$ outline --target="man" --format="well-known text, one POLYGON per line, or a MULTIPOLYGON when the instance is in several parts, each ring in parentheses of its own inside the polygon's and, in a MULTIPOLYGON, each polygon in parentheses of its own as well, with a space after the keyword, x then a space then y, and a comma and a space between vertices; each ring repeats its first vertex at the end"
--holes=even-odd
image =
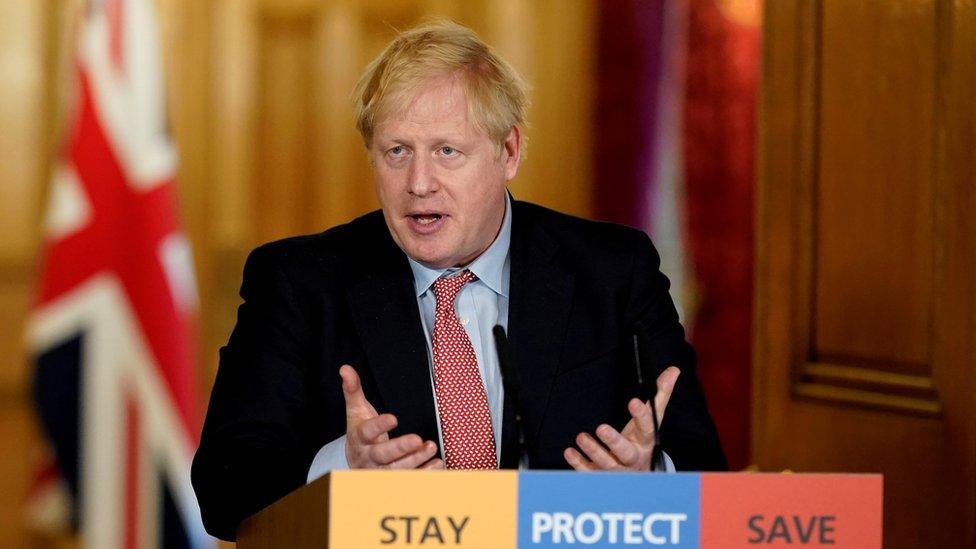
POLYGON ((657 256, 646 235, 633 229, 574 218, 510 198, 505 185, 517 175, 522 156, 526 95, 519 76, 469 30, 453 23, 437 23, 402 33, 367 68, 357 88, 357 125, 364 139, 382 209, 320 234, 283 240, 255 249, 245 265, 237 326, 220 355, 220 365, 192 478, 210 532, 231 540, 241 520, 314 477, 334 468, 479 468, 510 467, 650 470, 655 436, 648 391, 641 393, 642 379, 657 380, 655 407, 662 420, 660 443, 677 469, 723 469, 725 462, 694 371, 694 355, 683 336, 657 256), (511 361, 496 352, 492 329, 497 323, 508 330, 511 361))

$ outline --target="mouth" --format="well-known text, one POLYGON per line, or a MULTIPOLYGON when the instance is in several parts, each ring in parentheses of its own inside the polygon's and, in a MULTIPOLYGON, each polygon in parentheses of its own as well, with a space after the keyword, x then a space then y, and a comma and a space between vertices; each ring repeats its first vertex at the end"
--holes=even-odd
POLYGON ((428 211, 424 212, 415 212, 406 215, 408 225, 413 232, 419 235, 430 235, 435 233, 442 227, 448 216, 439 212, 428 211))
POLYGON ((429 213, 423 213, 409 214, 408 216, 418 223, 422 225, 429 225, 434 223, 438 221, 444 217, 441 213, 431 212, 429 213))

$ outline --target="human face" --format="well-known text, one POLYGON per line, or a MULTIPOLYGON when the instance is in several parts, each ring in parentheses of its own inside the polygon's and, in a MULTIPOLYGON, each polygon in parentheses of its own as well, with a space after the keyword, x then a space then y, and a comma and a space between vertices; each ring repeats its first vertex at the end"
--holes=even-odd
POLYGON ((463 85, 456 77, 446 76, 423 86, 403 109, 384 118, 375 128, 369 150, 376 192, 388 227, 397 245, 410 257, 432 268, 466 265, 487 249, 497 236, 504 216, 506 183, 515 177, 519 164, 519 129, 514 127, 501 148, 469 118, 463 85))

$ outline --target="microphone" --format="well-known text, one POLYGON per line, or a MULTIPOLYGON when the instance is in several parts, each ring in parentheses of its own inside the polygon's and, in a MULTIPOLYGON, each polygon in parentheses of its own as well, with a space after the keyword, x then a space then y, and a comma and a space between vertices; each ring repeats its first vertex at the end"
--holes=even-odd
POLYGON ((520 389, 517 375, 514 368, 508 346, 508 342, 505 330, 501 325, 495 325, 492 330, 495 342, 496 350, 502 375, 502 383, 506 396, 506 400, 510 400, 514 409, 515 426, 517 434, 517 440, 516 455, 521 459, 524 446, 524 435, 522 427, 522 420, 519 405, 519 393, 520 389))
MULTIPOLYGON (((661 450, 659 430, 659 422, 655 404, 657 392, 656 382, 654 392, 649 401, 652 414, 654 447, 652 451, 651 462, 651 471, 662 471, 661 462, 661 450)), ((633 338, 634 356, 638 386, 638 394, 642 397, 645 393, 645 385, 640 358, 638 334, 634 333, 633 338)))

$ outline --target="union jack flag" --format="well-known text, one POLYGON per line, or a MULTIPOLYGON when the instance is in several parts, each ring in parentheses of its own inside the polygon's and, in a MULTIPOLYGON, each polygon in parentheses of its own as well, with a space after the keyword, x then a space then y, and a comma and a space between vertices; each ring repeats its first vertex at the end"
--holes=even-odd
POLYGON ((40 419, 56 460, 41 470, 34 493, 35 506, 59 484, 66 487, 71 510, 68 514, 86 547, 198 547, 213 544, 202 528, 197 503, 190 484, 189 466, 197 440, 199 424, 192 335, 197 300, 189 242, 178 226, 174 185, 177 157, 167 131, 159 46, 152 0, 89 0, 82 12, 74 61, 75 99, 60 160, 52 178, 37 298, 28 327, 28 342, 36 361, 34 394, 40 419))

